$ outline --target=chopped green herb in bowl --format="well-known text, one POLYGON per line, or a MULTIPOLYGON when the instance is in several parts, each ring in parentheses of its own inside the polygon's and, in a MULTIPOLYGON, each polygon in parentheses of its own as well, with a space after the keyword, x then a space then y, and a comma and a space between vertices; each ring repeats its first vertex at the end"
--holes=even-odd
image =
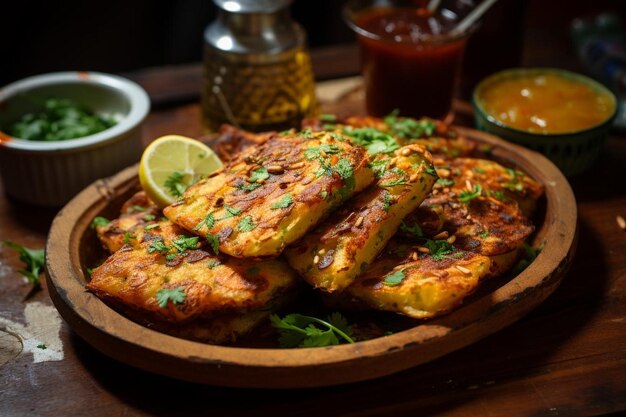
POLYGON ((9 133, 13 136, 21 139, 37 141, 56 141, 80 138, 104 131, 117 123, 114 117, 96 114, 92 110, 69 99, 50 98, 45 101, 43 110, 25 114, 16 122, 10 126, 9 133))

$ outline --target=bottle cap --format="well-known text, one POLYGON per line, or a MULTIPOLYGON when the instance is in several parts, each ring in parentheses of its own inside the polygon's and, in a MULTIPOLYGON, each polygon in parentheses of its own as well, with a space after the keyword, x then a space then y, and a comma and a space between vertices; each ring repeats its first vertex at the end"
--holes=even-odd
POLYGON ((285 8, 291 4, 291 0, 213 0, 216 5, 223 10, 228 12, 245 14, 246 13, 273 13, 285 8))

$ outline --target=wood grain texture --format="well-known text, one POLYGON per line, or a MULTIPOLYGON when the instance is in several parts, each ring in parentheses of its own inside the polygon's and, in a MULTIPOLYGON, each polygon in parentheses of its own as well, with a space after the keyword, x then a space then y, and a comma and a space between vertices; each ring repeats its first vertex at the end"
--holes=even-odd
POLYGON ((510 144, 488 134, 460 127, 459 134, 494 147, 492 155, 524 170, 545 187, 546 199, 545 218, 536 235, 536 245, 545 245, 537 259, 522 273, 508 282, 501 282, 488 293, 441 318, 419 324, 414 328, 388 336, 353 344, 314 349, 258 349, 212 346, 175 338, 138 325, 114 311, 84 289, 89 245, 90 223, 93 218, 121 205, 137 185, 137 166, 131 167, 110 178, 96 182, 68 203, 53 221, 47 244, 47 280, 50 296, 63 317, 80 336, 105 354, 134 366, 161 374, 194 382, 240 387, 274 388, 314 387, 364 380, 391 374, 437 358, 474 342, 501 329, 522 317, 554 291, 569 267, 575 250, 577 216, 576 203, 569 185, 558 169, 544 157, 532 151, 510 144))

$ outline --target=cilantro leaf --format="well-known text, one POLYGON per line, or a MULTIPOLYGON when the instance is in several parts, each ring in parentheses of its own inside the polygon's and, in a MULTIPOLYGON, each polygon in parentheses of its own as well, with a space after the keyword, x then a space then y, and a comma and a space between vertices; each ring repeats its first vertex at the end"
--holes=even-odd
POLYGON ((143 220, 146 221, 154 221, 156 218, 156 216, 151 214, 147 214, 143 216, 143 220))
POLYGON ((383 281, 383 285, 390 286, 397 286, 401 284, 402 282, 406 277, 404 270, 400 270, 386 276, 384 280, 383 281))
POLYGON ((353 176, 353 169, 351 164, 350 161, 344 158, 341 158, 332 169, 344 180, 349 178, 353 176))
POLYGON ((270 177, 269 173, 265 167, 261 167, 252 171, 252 175, 249 177, 248 181, 252 183, 255 183, 260 180, 265 180, 270 177))
POLYGON ((399 112, 396 110, 382 120, 388 127, 390 132, 394 135, 404 139, 412 139, 432 136, 436 128, 436 124, 431 120, 426 119, 418 120, 420 121, 411 118, 397 117, 399 112))
POLYGON ((428 166, 424 172, 432 176, 438 177, 438 175, 435 168, 432 166, 428 166))
POLYGON ((92 221, 90 225, 91 228, 94 229, 97 227, 102 227, 107 225, 111 222, 106 218, 101 216, 96 216, 92 221))
POLYGON ((186 294, 184 291, 184 287, 179 287, 174 289, 161 289, 156 293, 156 297, 158 304, 161 308, 167 307, 168 301, 171 301, 175 306, 184 302, 186 298, 186 294))
POLYGON ((336 345, 343 341, 354 344, 354 340, 351 336, 351 328, 345 319, 338 313, 333 313, 326 321, 318 318, 299 314, 290 314, 282 318, 275 314, 270 315, 270 320, 273 327, 279 331, 279 342, 281 346, 285 348, 300 347, 318 347, 336 345))
POLYGON ((321 121, 328 122, 336 122, 336 116, 333 114, 321 114, 319 117, 320 122, 321 121))
POLYGON ((219 237, 215 235, 210 234, 206 234, 205 238, 216 255, 219 253, 219 237))
POLYGON ((430 250, 430 254, 436 262, 449 255, 453 253, 458 250, 452 245, 445 240, 429 240, 423 245, 430 250))
POLYGON ((473 188, 473 192, 468 191, 464 191, 459 194, 459 200, 464 203, 468 203, 473 199, 479 197, 482 193, 482 188, 480 184, 475 184, 473 188))
POLYGON ((164 243, 163 238, 159 236, 158 238, 152 239, 150 244, 148 248, 148 253, 151 254, 155 252, 162 253, 168 252, 170 248, 164 243))
POLYGON ((222 220, 225 219, 239 215, 241 212, 241 210, 230 206, 228 205, 224 205, 224 207, 227 213, 226 213, 222 219, 222 220))
POLYGON ((176 171, 171 174, 167 178, 164 183, 165 188, 170 195, 176 198, 181 198, 189 185, 184 182, 185 173, 176 171))
POLYGON ((2 243, 7 246, 19 252, 19 258, 25 265, 25 269, 17 271, 27 278, 28 282, 32 284, 37 289, 40 285, 40 274, 45 264, 45 253, 44 249, 30 249, 15 243, 7 240, 3 240, 2 243))
POLYGON ((245 217, 239 222, 237 227, 239 231, 244 232, 249 232, 256 228, 256 226, 254 223, 252 216, 249 215, 245 217))
POLYGON ((392 152, 400 147, 396 139, 390 135, 377 129, 369 127, 364 128, 344 128, 343 133, 349 137, 352 143, 365 147, 370 155, 387 154, 392 152))
POLYGON ((440 185, 443 187, 449 187, 454 185, 455 183, 455 181, 450 179, 444 178, 439 178, 436 182, 436 184, 440 185))
POLYGON ((179 235, 177 239, 172 241, 172 247, 176 249, 180 253, 182 253, 189 249, 196 249, 198 245, 199 236, 189 237, 183 235, 179 235))
POLYGON ((207 263, 207 267, 210 269, 212 269, 220 265, 221 263, 220 261, 216 259, 212 259, 207 263))
POLYGON ((314 159, 322 157, 322 152, 328 154, 337 154, 341 152, 340 148, 335 145, 323 144, 316 147, 310 147, 304 150, 304 154, 305 158, 309 160, 314 160, 314 159))
POLYGON ((380 179, 383 176, 387 169, 388 163, 389 161, 385 159, 378 159, 373 161, 368 164, 368 167, 372 169, 376 177, 380 179))
POLYGON ((532 246, 525 242, 524 242, 523 246, 525 251, 525 257, 518 262, 512 270, 511 273, 514 276, 519 274, 527 268, 536 258, 543 248, 543 244, 536 248, 532 247, 532 246))
POLYGON ((193 228, 194 232, 200 229, 204 226, 209 230, 212 229, 215 223, 215 218, 213 214, 209 213, 206 217, 193 228))
POLYGON ((248 184, 243 183, 238 185, 237 184, 237 189, 245 191, 252 191, 262 186, 263 185, 258 183, 254 182, 256 183, 248 184))
POLYGON ((293 205, 293 200, 291 194, 287 193, 276 203, 271 206, 272 211, 273 210, 277 209, 288 208, 292 203, 293 205))
POLYGON ((387 192, 386 191, 383 197, 383 210, 386 212, 388 212, 392 204, 392 200, 391 195, 387 192))
POLYGON ((384 188, 391 187, 399 185, 404 185, 408 183, 408 177, 407 172, 399 168, 395 167, 394 168, 386 172, 385 179, 388 177, 396 177, 387 182, 379 184, 379 186, 384 188))
POLYGON ((403 220, 400 225, 400 231, 413 236, 413 237, 420 238, 424 236, 423 232, 419 224, 415 223, 411 226, 407 225, 403 220))

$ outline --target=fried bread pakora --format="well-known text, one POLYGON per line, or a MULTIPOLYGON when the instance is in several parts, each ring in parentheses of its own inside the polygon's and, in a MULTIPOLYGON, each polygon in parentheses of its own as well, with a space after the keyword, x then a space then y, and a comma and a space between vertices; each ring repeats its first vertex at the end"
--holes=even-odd
POLYGON ((142 228, 147 225, 155 223, 161 214, 157 206, 151 201, 143 191, 140 191, 135 194, 122 206, 120 216, 105 225, 97 225, 95 229, 98 237, 105 249, 112 253, 124 246, 129 235, 142 228))
POLYGON ((368 167, 369 159, 364 149, 356 146, 331 133, 307 133, 292 133, 282 136, 272 137, 259 147, 247 149, 244 156, 214 175, 188 188, 181 200, 165 208, 164 213, 170 220, 184 228, 219 244, 219 250, 234 257, 253 258, 279 255, 287 245, 302 237, 334 208, 339 206, 353 194, 362 190, 374 180, 373 171, 368 167))
POLYGON ((530 217, 534 213, 538 199, 543 195, 543 187, 529 176, 519 170, 505 167, 494 161, 475 158, 457 158, 436 165, 439 172, 446 176, 446 182, 448 187, 455 190, 463 190, 468 182, 478 184, 485 190, 486 194, 506 203, 510 200, 515 200, 525 216, 530 217))
POLYGON ((328 292, 340 291, 347 287, 373 260, 397 231, 403 218, 418 206, 430 191, 436 179, 436 173, 432 164, 432 159, 422 146, 408 145, 396 151, 393 158, 378 159, 373 164, 377 173, 377 181, 368 188, 348 201, 328 220, 320 225, 297 243, 289 247, 285 253, 288 261, 310 285, 328 292))
POLYGON ((293 289, 298 281, 295 273, 285 262, 275 259, 260 262, 213 255, 213 249, 196 237, 185 236, 185 230, 168 221, 162 221, 148 229, 144 228, 129 239, 129 243, 118 250, 93 272, 87 289, 102 299, 114 305, 123 305, 125 309, 136 310, 156 321, 179 323, 199 318, 210 318, 218 314, 249 311, 266 308, 277 298, 293 289))
POLYGON ((376 309, 401 313, 413 318, 420 319, 433 317, 449 311, 459 304, 478 287, 480 280, 487 275, 490 268, 490 259, 485 256, 460 250, 443 241, 429 241, 423 246, 416 247, 399 239, 393 239, 382 255, 340 296, 345 296, 347 302, 364 303, 370 307, 376 309), (419 252, 422 247, 431 247, 430 253, 419 252))
MULTIPOLYGON (((516 200, 505 196, 502 191, 500 173, 507 171, 495 162, 477 160, 468 158, 458 158, 437 169, 440 178, 437 182, 431 195, 412 213, 405 219, 402 229, 405 236, 416 235, 433 237, 443 232, 457 240, 453 243, 462 249, 478 253, 492 258, 490 275, 496 276, 507 271, 516 261, 525 240, 534 230, 534 226, 521 210, 516 200)), ((536 198, 534 194, 527 200, 535 204, 536 198)))

